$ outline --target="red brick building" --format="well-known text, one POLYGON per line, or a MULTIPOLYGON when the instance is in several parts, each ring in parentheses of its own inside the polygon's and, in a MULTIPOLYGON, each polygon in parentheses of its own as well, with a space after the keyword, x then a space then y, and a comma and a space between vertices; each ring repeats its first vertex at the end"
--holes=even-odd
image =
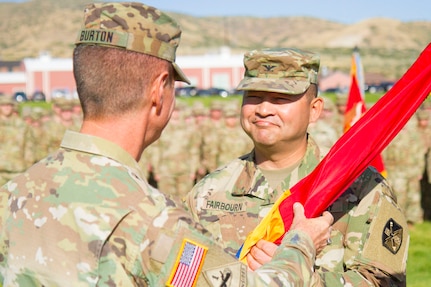
MULTIPOLYGON (((72 59, 65 59, 51 58, 50 55, 45 53, 38 58, 27 58, 20 62, 0 62, 0 93, 12 94, 21 91, 25 92, 30 99, 33 93, 37 91, 42 91, 46 96, 47 102, 59 94, 63 96, 71 97, 76 96, 76 88, 73 76, 73 68, 72 59)), ((191 81, 191 85, 199 89, 204 89, 213 87, 225 89, 229 91, 235 89, 242 78, 244 73, 243 60, 243 54, 231 54, 229 48, 221 48, 218 53, 209 54, 194 56, 179 56, 176 61, 191 81)), ((341 88, 346 89, 350 84, 350 76, 340 72, 336 72, 320 77, 320 89, 325 90, 329 88, 341 88)), ((186 84, 178 82, 177 86, 185 86, 186 84)))

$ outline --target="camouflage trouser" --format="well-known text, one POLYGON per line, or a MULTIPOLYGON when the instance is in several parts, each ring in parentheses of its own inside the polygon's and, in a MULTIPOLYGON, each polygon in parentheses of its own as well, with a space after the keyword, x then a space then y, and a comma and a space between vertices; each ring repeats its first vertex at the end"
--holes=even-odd
POLYGON ((419 223, 423 221, 423 210, 421 206, 421 191, 420 182, 418 178, 414 177, 408 177, 401 173, 388 173, 388 180, 392 187, 397 197, 397 201, 399 205, 403 210, 407 220, 410 223, 419 223))
POLYGON ((424 213, 424 220, 430 221, 431 219, 431 183, 426 170, 423 177, 421 181, 421 205, 423 209, 424 213))

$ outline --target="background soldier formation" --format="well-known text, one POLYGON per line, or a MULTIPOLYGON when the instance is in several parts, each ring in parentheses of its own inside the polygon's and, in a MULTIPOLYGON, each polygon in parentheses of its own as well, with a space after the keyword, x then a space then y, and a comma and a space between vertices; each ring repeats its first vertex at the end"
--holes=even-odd
POLYGON ((29 106, 24 107, 20 113, 18 105, 11 97, 3 96, 0 99, 0 183, 1 186, 13 177, 22 172, 51 152, 59 147, 64 132, 68 129, 78 131, 81 119, 81 115, 76 106, 80 106, 79 102, 65 99, 59 99, 52 102, 52 110, 39 107, 30 108, 29 106))
MULTIPOLYGON (((239 122, 239 116, 241 101, 236 99, 222 101, 214 99, 208 108, 197 100, 190 106, 183 101, 178 101, 170 122, 159 140, 145 150, 140 162, 142 168, 153 186, 165 191, 174 191, 171 195, 176 198, 181 199, 190 191, 194 184, 210 172, 234 158, 250 152, 252 148, 252 142, 242 129, 239 122)), ((0 99, 0 181, 1 185, 33 164, 58 147, 66 129, 78 131, 82 118, 79 101, 59 98, 52 100, 52 109, 26 106, 19 111, 18 105, 12 98, 5 96, 0 99)), ((399 204, 403 207, 407 219, 411 225, 421 222, 425 219, 431 219, 431 156, 429 151, 431 144, 431 128, 429 122, 431 111, 430 101, 426 100, 409 123, 389 145, 382 154, 388 178, 397 195, 399 204)), ((337 95, 334 101, 324 96, 324 110, 318 122, 310 125, 309 131, 321 149, 322 157, 326 154, 338 138, 342 135, 346 95, 337 95)))

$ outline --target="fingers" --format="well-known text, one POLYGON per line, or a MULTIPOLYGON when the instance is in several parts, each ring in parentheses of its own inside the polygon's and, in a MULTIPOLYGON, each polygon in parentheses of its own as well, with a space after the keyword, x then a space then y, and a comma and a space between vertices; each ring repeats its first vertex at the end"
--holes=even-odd
POLYGON ((263 252, 262 257, 265 256, 267 257, 262 259, 264 259, 264 260, 268 258, 271 259, 275 252, 278 246, 275 243, 268 241, 262 239, 257 242, 256 245, 257 248, 263 252))
POLYGON ((246 258, 247 260, 247 264, 250 269, 254 271, 261 266, 263 265, 261 264, 253 257, 251 253, 249 253, 250 254, 247 254, 246 258))
POLYGON ((334 221, 334 218, 330 212, 326 211, 324 213, 323 211, 322 218, 323 218, 327 221, 329 225, 332 225, 334 221))
POLYGON ((246 257, 247 259, 247 263, 250 269, 254 270, 258 268, 262 265, 270 261, 272 258, 278 246, 275 243, 264 240, 259 240, 250 250, 246 257))
POLYGON ((305 211, 303 205, 299 202, 295 202, 293 206, 293 210, 294 214, 293 223, 299 222, 307 218, 305 216, 305 211))
POLYGON ((293 206, 294 217, 292 222, 291 229, 294 230, 294 229, 301 230, 305 232, 309 235, 313 242, 318 255, 327 245, 331 244, 331 235, 332 227, 331 227, 334 222, 334 218, 331 213, 327 211, 323 212, 322 216, 314 218, 307 219, 304 208, 302 204, 296 201, 293 206))

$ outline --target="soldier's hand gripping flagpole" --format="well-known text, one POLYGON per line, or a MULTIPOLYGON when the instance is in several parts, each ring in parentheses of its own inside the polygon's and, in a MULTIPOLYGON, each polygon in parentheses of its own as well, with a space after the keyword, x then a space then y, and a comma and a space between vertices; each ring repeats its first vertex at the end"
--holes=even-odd
POLYGON ((275 204, 269 213, 249 235, 237 255, 239 259, 245 261, 245 257, 252 246, 256 244, 258 240, 263 239, 279 244, 285 233, 289 230, 293 217, 293 203, 298 202, 304 203, 306 217, 315 217, 321 215, 354 181, 367 167, 374 158, 381 153, 390 142, 399 132, 414 114, 431 91, 431 44, 429 44, 414 63, 393 87, 378 101, 345 133, 339 139, 320 163, 315 170, 289 190, 287 190, 275 204))

